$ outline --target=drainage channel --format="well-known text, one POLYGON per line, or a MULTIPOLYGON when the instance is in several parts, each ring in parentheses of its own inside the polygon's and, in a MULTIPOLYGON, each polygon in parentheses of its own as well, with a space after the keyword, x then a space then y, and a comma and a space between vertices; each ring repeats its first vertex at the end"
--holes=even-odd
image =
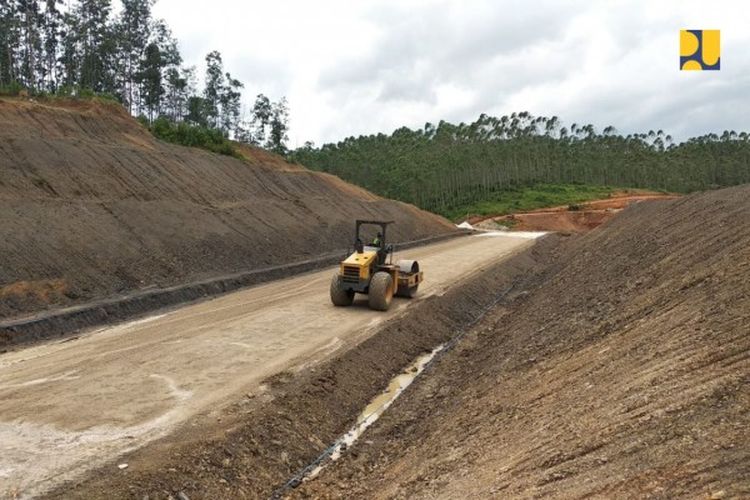
POLYGON ((312 462, 274 492, 270 498, 274 500, 281 499, 288 490, 296 488, 304 482, 315 478, 326 466, 340 458, 341 454, 358 439, 367 428, 372 425, 401 394, 435 358, 453 348, 463 336, 491 310, 500 303, 515 286, 514 284, 502 292, 471 321, 462 328, 447 342, 438 346, 430 352, 419 357, 401 373, 392 379, 384 392, 372 399, 359 416, 356 422, 349 431, 338 439, 312 462))
POLYGON ((439 353, 445 349, 448 344, 441 344, 430 352, 420 356, 405 369, 391 380, 384 391, 372 399, 358 417, 355 423, 346 434, 340 437, 315 460, 301 471, 285 484, 273 493, 271 499, 280 499, 287 490, 298 487, 302 482, 314 479, 326 466, 340 458, 343 452, 355 442, 367 428, 371 426, 418 376, 435 357, 439 353))
POLYGON ((370 402, 360 414, 355 425, 331 447, 331 453, 328 459, 324 460, 306 474, 302 481, 313 479, 321 472, 326 465, 338 459, 345 450, 355 442, 368 427, 372 425, 415 379, 423 371, 425 367, 445 346, 445 344, 439 346, 432 351, 419 357, 401 373, 392 379, 384 392, 374 398, 370 402))

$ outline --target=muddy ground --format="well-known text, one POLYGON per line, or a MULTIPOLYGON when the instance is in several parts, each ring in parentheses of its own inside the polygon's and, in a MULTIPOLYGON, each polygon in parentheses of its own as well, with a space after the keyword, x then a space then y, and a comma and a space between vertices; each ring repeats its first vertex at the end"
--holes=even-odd
POLYGON ((86 101, 48 102, 1 98, 0 103, 0 248, 4 263, 0 268, 0 319, 18 318, 51 308, 58 308, 128 293, 172 286, 312 258, 351 245, 354 218, 382 218, 396 220, 391 234, 393 241, 408 241, 455 231, 454 226, 444 219, 402 203, 382 199, 328 174, 311 172, 271 154, 252 148, 241 149, 246 161, 157 141, 119 106, 86 101))
POLYGON ((544 268, 521 299, 498 308, 471 331, 456 349, 442 358, 394 405, 340 461, 294 492, 294 498, 583 498, 748 498, 750 487, 750 185, 677 199, 636 204, 606 225, 572 241, 544 268))

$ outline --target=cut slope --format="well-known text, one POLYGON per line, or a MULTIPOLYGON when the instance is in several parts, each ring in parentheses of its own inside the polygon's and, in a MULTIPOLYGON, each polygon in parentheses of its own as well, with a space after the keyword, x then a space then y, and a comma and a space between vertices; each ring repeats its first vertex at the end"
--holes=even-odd
POLYGON ((427 373, 425 380, 397 402, 363 439, 369 440, 349 451, 339 463, 302 488, 302 496, 399 498, 632 497, 746 497, 750 495, 750 212, 750 185, 677 199, 635 204, 605 226, 573 241, 541 271, 513 291, 517 298, 497 308, 427 373))
POLYGON ((157 141, 119 106, 81 101, 62 104, 0 99, 0 248, 4 261, 0 271, 0 318, 13 317, 53 305, 64 305, 150 287, 160 287, 299 260, 348 246, 355 217, 395 219, 392 236, 397 241, 406 241, 455 231, 450 222, 409 205, 380 198, 326 174, 315 173, 255 148, 242 148, 245 161, 157 141))

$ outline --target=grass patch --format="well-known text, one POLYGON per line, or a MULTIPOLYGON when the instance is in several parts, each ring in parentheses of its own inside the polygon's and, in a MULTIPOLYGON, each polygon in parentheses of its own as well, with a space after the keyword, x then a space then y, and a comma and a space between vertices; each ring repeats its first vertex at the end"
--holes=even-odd
POLYGON ((18 82, 12 82, 8 85, 0 85, 0 96, 4 96, 11 97, 19 96, 24 89, 18 82))
POLYGON ((580 203, 609 197, 612 193, 625 190, 607 186, 597 186, 566 184, 561 185, 551 184, 540 184, 532 186, 496 192, 488 199, 449 209, 443 214, 452 220, 462 219, 470 215, 490 216, 495 215, 503 215, 557 206, 577 207, 580 203))

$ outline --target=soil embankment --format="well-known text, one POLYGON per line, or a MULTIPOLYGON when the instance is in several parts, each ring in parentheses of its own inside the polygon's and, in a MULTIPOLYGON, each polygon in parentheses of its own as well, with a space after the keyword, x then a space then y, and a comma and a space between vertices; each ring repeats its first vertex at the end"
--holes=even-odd
POLYGON ((396 220, 391 236, 395 242, 414 240, 456 231, 448 221, 405 204, 383 199, 328 174, 312 172, 269 153, 251 148, 240 149, 247 161, 157 141, 119 106, 85 101, 63 103, 0 99, 0 251, 4 259, 0 271, 0 319, 20 318, 50 308, 57 308, 139 291, 157 289, 309 259, 346 247, 351 241, 353 218, 379 218, 396 220))
POLYGON ((750 185, 676 199, 635 204, 602 228, 573 239, 530 283, 527 293, 514 303, 496 308, 464 338, 457 348, 438 360, 338 463, 296 491, 295 497, 334 498, 521 498, 530 497, 745 498, 750 496, 750 238, 750 185))

